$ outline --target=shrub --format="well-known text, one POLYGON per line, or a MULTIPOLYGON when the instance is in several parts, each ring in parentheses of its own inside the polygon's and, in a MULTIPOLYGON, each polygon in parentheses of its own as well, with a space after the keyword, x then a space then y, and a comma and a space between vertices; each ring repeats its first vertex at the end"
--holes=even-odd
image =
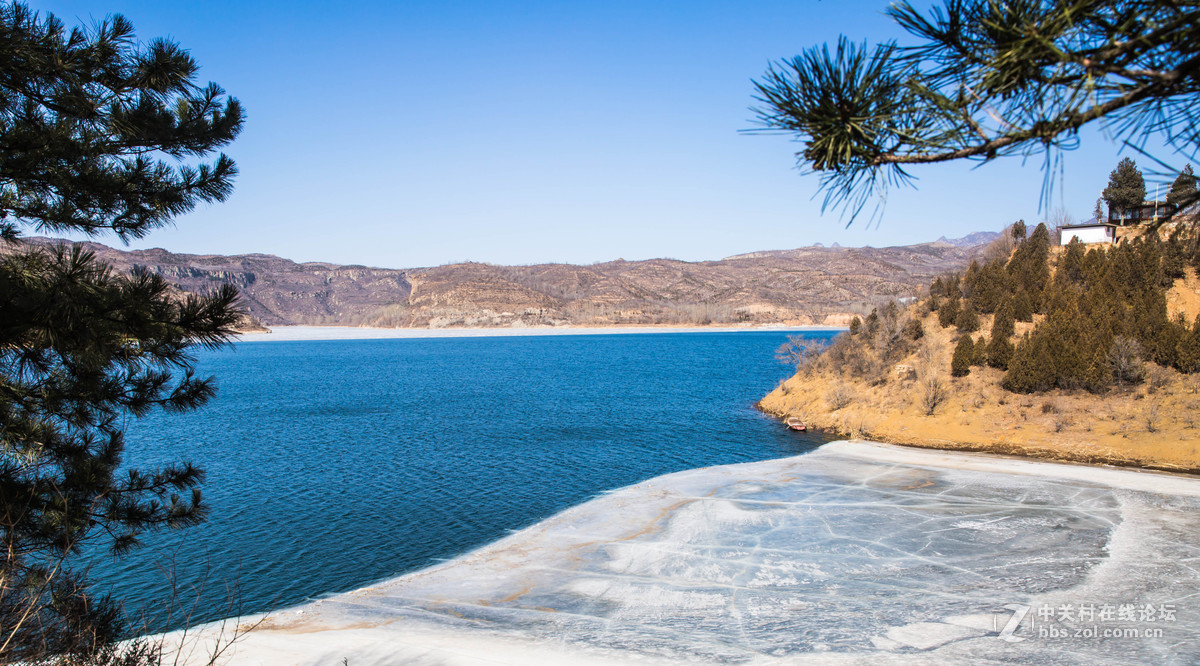
POLYGON ((1146 373, 1144 364, 1142 360, 1143 351, 1141 346, 1135 339, 1123 336, 1117 336, 1113 341, 1107 353, 1107 360, 1115 381, 1122 385, 1129 383, 1140 383, 1144 378, 1146 373))
POLYGON ((854 393, 849 387, 841 383, 837 383, 833 387, 826 396, 826 400, 834 411, 839 410, 851 404, 855 397, 854 393))
POLYGON ((1154 366, 1150 368, 1147 374, 1148 383, 1147 392, 1153 394, 1169 385, 1170 381, 1169 371, 1161 367, 1154 366))
POLYGON ((944 402, 947 396, 947 391, 944 384, 939 376, 935 373, 927 373, 921 383, 922 390, 921 403, 922 408, 926 416, 932 416, 938 406, 944 402))
POLYGON ((906 322, 902 329, 902 335, 906 338, 913 341, 921 339, 925 334, 923 325, 920 319, 914 317, 906 322))

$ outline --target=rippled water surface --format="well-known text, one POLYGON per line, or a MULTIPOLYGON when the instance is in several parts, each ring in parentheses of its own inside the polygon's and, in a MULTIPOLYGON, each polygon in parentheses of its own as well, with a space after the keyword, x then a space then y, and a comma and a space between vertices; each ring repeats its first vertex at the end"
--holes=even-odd
POLYGON ((753 408, 753 403, 790 373, 772 357, 787 332, 766 332, 457 338, 240 343, 233 349, 202 355, 200 372, 218 376, 219 396, 199 412, 130 422, 128 462, 140 467, 190 458, 208 471, 204 490, 212 518, 202 527, 145 539, 148 546, 116 562, 101 559, 93 567, 93 579, 117 597, 145 602, 155 628, 290 605, 308 598, 352 589, 463 553, 605 491, 670 472, 703 466, 769 459, 805 452, 829 437, 791 433, 753 408), (167 618, 163 610, 173 596, 177 613, 167 618))

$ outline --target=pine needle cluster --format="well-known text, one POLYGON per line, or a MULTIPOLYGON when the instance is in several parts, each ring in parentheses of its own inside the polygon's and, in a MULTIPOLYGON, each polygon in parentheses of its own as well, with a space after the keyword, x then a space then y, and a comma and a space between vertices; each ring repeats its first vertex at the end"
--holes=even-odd
MULTIPOLYGON (((908 35, 903 46, 891 41, 870 46, 842 36, 834 48, 817 44, 794 57, 776 62, 755 85, 756 114, 762 131, 786 132, 803 146, 796 156, 802 171, 820 174, 827 205, 844 206, 853 217, 870 200, 882 201, 889 185, 912 183, 912 165, 959 160, 990 161, 1004 156, 1045 154, 1045 195, 1052 188, 1062 151, 1077 147, 1081 127, 1101 124, 1115 140, 1139 148, 1161 141, 1170 153, 1194 160, 1200 141, 1200 4, 1167 0, 1065 0, 1005 2, 990 0, 945 0, 927 9, 908 2, 895 2, 885 11, 908 35)), ((1198 201, 1194 192, 1182 206, 1198 201)))

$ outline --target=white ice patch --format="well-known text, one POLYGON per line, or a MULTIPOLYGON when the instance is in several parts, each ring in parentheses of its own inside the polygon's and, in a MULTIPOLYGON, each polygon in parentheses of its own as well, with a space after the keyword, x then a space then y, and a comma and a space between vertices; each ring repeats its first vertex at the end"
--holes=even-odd
MULTIPOLYGON (((353 664, 428 662, 454 666, 469 664, 694 664, 916 661, 927 663, 1200 663, 1200 617, 1186 600, 1200 598, 1200 571, 1195 566, 1200 517, 1200 479, 837 442, 796 458, 680 472, 603 495, 451 562, 304 607, 305 614, 281 613, 237 643, 237 663, 313 663, 346 659, 353 664), (1038 639, 1038 624, 1065 604, 1173 604, 1177 620, 1155 623, 1162 636, 1114 642, 1082 638, 1038 639), (1006 639, 999 632, 1018 618, 1006 639)), ((218 627, 189 632, 189 638, 213 644, 218 627)), ((1055 619, 1059 629, 1077 629, 1070 621, 1055 619)))

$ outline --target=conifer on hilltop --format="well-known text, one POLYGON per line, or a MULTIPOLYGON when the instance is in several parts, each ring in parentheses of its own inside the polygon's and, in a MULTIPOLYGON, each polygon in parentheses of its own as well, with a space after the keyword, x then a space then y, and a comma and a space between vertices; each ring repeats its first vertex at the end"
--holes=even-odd
POLYGON ((1109 181, 1102 194, 1103 199, 1108 205, 1110 212, 1114 211, 1123 219, 1127 216, 1128 211, 1142 204, 1145 199, 1146 189, 1143 175, 1131 158, 1125 157, 1120 160, 1117 166, 1110 174, 1109 181))
POLYGON ((138 41, 128 20, 114 15, 92 27, 69 30, 52 14, 39 15, 21 3, 0 5, 0 182, 0 235, 11 248, 0 260, 0 544, 5 552, 0 576, 0 662, 84 661, 109 649, 122 628, 115 603, 92 591, 74 558, 84 546, 119 553, 135 547, 146 530, 187 527, 204 519, 206 508, 197 489, 204 473, 186 462, 148 470, 121 470, 126 423, 155 409, 192 410, 213 396, 213 381, 194 375, 194 348, 219 346, 228 339, 239 316, 236 290, 229 285, 205 296, 174 297, 162 277, 141 270, 119 275, 82 248, 30 249, 19 240, 23 229, 141 237, 201 203, 221 201, 231 194, 236 167, 224 154, 199 162, 238 136, 244 122, 240 105, 215 84, 196 84, 197 63, 183 49, 169 40, 138 41))
POLYGON ((1198 192, 1197 182, 1190 162, 1181 171, 1172 184, 1166 198, 1167 203, 1178 206, 1185 206, 1196 201, 1198 192))

